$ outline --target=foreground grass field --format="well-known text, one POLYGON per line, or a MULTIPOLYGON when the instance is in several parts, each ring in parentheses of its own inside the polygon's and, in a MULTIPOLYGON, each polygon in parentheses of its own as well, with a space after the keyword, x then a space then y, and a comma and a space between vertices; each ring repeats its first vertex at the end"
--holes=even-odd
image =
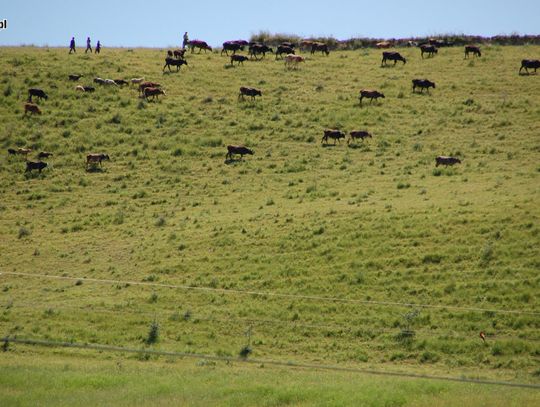
MULTIPOLYGON (((189 67, 179 73, 161 74, 165 50, 105 50, 102 55, 68 55, 65 49, 2 48, 0 114, 2 118, 0 173, 1 306, 0 329, 2 336, 98 343, 235 357, 249 343, 252 357, 475 377, 539 383, 539 220, 540 82, 538 75, 517 75, 521 59, 539 56, 540 46, 504 47, 484 47, 481 59, 464 60, 461 48, 442 49, 436 57, 422 60, 418 49, 401 49, 408 63, 380 69, 380 51, 362 50, 311 56, 298 70, 289 71, 272 57, 233 68, 217 53, 188 56, 189 67), (78 94, 66 75, 84 73, 81 84, 92 85, 92 77, 124 78, 141 77, 162 83, 167 95, 156 102, 143 102, 134 88, 97 88, 95 93, 78 94), (28 147, 54 152, 42 174, 25 175, 24 158, 8 156, 7 148, 28 147), (373 139, 351 145, 321 146, 322 129, 370 130, 373 139), (50 97, 39 104, 43 115, 21 118, 29 87, 41 87, 50 97), (256 153, 236 162, 224 162, 227 144, 246 144, 256 153), (101 170, 85 171, 85 155, 103 151, 112 157, 101 170), (378 103, 358 105, 359 89, 376 88, 387 96, 378 103), (260 88, 264 96, 255 102, 236 100, 240 85, 260 88), (411 78, 428 78, 438 85, 427 94, 411 93, 411 78), (434 166, 436 155, 460 156, 462 165, 447 169, 434 166), (165 287, 159 284, 209 288, 202 290, 165 287), (43 278, 44 274, 74 278, 63 280, 43 278), (117 282, 95 282, 83 278, 113 280, 117 282), (152 323, 157 336, 149 340, 152 323), (433 308, 401 304, 442 306, 433 308)), ((27 362, 17 346, 0 365, 23 383, 34 378, 20 374, 27 362)), ((36 349, 37 375, 49 375, 50 349, 36 349)), ((345 377, 336 375, 336 388, 350 386, 345 377)), ((98 377, 105 367, 95 362, 98 377)))

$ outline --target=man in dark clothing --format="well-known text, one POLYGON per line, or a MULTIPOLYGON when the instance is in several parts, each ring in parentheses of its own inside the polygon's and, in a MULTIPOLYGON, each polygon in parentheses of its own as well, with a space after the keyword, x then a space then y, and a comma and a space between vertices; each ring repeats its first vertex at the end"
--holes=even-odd
POLYGON ((70 55, 73 51, 74 53, 76 52, 75 45, 75 40, 73 36, 70 42, 70 49, 69 53, 70 55))
POLYGON ((100 53, 101 47, 100 41, 98 39, 96 46, 95 53, 98 54, 100 53))
POLYGON ((186 31, 183 36, 183 42, 182 49, 183 47, 184 49, 189 41, 188 34, 186 31))
POLYGON ((87 37, 87 46, 85 51, 85 55, 89 50, 92 54, 92 50, 90 37, 87 37))

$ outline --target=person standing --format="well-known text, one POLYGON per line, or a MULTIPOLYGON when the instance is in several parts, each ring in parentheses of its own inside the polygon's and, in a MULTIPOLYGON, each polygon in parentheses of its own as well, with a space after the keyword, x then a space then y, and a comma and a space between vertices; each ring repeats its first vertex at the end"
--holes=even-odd
POLYGON ((87 44, 85 52, 85 55, 89 50, 92 54, 91 40, 90 37, 87 37, 87 44))
POLYGON ((183 36, 183 43, 182 48, 185 48, 189 41, 188 34, 186 31, 183 36))
POLYGON ((70 42, 70 49, 69 54, 74 53, 76 53, 75 44, 75 40, 73 36, 70 42))
POLYGON ((101 45, 99 40, 98 40, 96 45, 95 52, 97 54, 99 54, 101 49, 101 45))

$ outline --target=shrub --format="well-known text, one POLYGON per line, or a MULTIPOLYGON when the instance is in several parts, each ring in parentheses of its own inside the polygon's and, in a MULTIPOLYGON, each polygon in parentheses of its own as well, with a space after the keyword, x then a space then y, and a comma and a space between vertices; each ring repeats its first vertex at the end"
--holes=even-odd
POLYGON ((145 343, 149 345, 152 344, 156 343, 158 341, 159 333, 159 326, 157 322, 153 321, 150 327, 147 339, 146 338, 145 343))
POLYGON ((27 228, 23 227, 20 227, 18 233, 18 238, 20 239, 25 237, 30 236, 31 232, 27 228))
POLYGON ((241 358, 246 359, 252 352, 252 350, 250 346, 248 345, 246 345, 240 350, 239 355, 241 358))

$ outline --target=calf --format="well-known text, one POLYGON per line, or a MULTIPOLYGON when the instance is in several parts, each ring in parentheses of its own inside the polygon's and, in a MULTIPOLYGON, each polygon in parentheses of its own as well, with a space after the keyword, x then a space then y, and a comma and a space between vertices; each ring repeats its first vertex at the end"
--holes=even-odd
POLYGON ((240 155, 242 160, 244 154, 245 155, 252 155, 254 154, 253 150, 250 149, 244 146, 238 146, 228 145, 227 148, 226 160, 231 160, 233 159, 233 155, 240 155))
POLYGON ((249 96, 254 100, 256 95, 257 96, 262 96, 262 92, 261 91, 254 88, 244 87, 240 87, 240 92, 238 98, 244 100, 244 96, 249 96))
POLYGON ((178 59, 183 59, 186 51, 185 49, 176 49, 178 50, 174 50, 173 53, 174 57, 178 59))
POLYGON ((47 158, 53 155, 53 153, 44 151, 41 151, 37 156, 38 159, 47 158))
POLYGON ((302 62, 305 62, 305 58, 301 56, 299 56, 292 54, 288 54, 285 58, 285 67, 290 69, 291 68, 297 69, 299 64, 302 62))
POLYGON ((25 103, 24 108, 24 113, 23 117, 26 116, 27 113, 38 114, 42 114, 41 110, 39 109, 38 105, 31 103, 25 103))
POLYGON ((421 93, 425 88, 429 93, 429 88, 431 87, 435 89, 435 83, 430 81, 426 79, 413 79, 412 82, 412 89, 414 93, 417 87, 420 88, 421 93))
POLYGON ((47 163, 41 161, 37 162, 27 161, 26 166, 26 171, 24 172, 30 172, 35 169, 37 169, 40 174, 43 168, 47 167, 47 163))
POLYGON ((370 99, 370 103, 372 103, 373 99, 384 98, 385 98, 384 94, 375 90, 362 89, 360 92, 360 106, 362 103, 362 98, 366 98, 370 99))
POLYGON ((139 85, 139 94, 143 94, 144 93, 144 89, 148 87, 157 88, 161 87, 162 86, 158 83, 152 82, 146 81, 148 82, 144 82, 139 85))
POLYGON ((32 96, 35 96, 39 100, 43 99, 43 98, 47 100, 48 98, 47 94, 42 90, 40 89, 34 88, 30 88, 28 91, 29 96, 28 101, 28 102, 32 102, 32 96))
POLYGON ((177 68, 177 73, 180 69, 181 65, 188 65, 187 61, 183 59, 176 59, 167 57, 165 60, 165 64, 163 68, 163 72, 168 67, 170 73, 171 71, 171 66, 176 66, 177 68))
POLYGON ((79 75, 71 74, 69 75, 68 76, 69 80, 74 81, 78 81, 82 76, 83 78, 83 75, 79 75))
POLYGON ((424 53, 428 53, 428 57, 433 57, 434 55, 434 54, 438 53, 438 49, 433 45, 428 45, 424 44, 420 46, 422 59, 424 58, 424 53))
POLYGON ((446 156, 439 156, 437 157, 436 158, 436 167, 440 166, 438 165, 452 166, 457 163, 461 163, 461 160, 458 158, 446 156))
POLYGON ((88 168, 91 164, 94 164, 99 163, 100 167, 102 166, 102 161, 105 160, 110 160, 110 157, 106 154, 100 153, 98 154, 92 153, 87 155, 86 160, 86 166, 87 170, 88 168))
POLYGON ((334 140, 334 145, 336 144, 336 140, 340 142, 340 139, 345 139, 345 133, 339 130, 331 129, 326 129, 322 138, 321 140, 321 144, 328 143, 328 139, 330 138, 334 140))
POLYGON ((234 62, 238 62, 238 65, 242 64, 243 66, 243 62, 249 60, 248 56, 240 55, 233 54, 232 56, 231 54, 231 66, 235 65, 234 64, 234 62))
POLYGON ((538 68, 540 68, 540 60, 528 60, 524 59, 526 60, 522 60, 521 65, 519 72, 520 74, 522 70, 524 67, 528 75, 529 73, 528 69, 534 69, 535 74, 538 68))
POLYGON ((291 54, 295 54, 293 47, 288 46, 281 44, 283 45, 278 46, 278 47, 275 54, 276 56, 276 61, 278 58, 278 56, 281 57, 283 53, 284 54, 288 55, 291 54))
POLYGON ((157 98, 158 98, 159 95, 165 95, 165 93, 162 89, 150 87, 146 87, 144 90, 144 97, 147 101, 148 99, 148 97, 152 96, 153 100, 157 98))
POLYGON ((128 85, 128 82, 126 80, 120 79, 115 79, 114 81, 117 85, 121 86, 125 85, 128 85))
POLYGON ((365 131, 351 131, 350 133, 350 137, 347 142, 347 144, 351 144, 349 143, 354 139, 360 139, 363 141, 367 138, 372 138, 372 136, 369 132, 365 131))
POLYGON ((399 52, 383 52, 383 57, 381 62, 381 66, 382 66, 387 64, 387 60, 394 61, 394 65, 396 65, 397 61, 402 61, 404 65, 405 63, 406 65, 406 59, 402 56, 401 56, 399 52))
POLYGON ((478 57, 481 57, 481 52, 479 47, 472 45, 468 45, 466 46, 465 47, 465 57, 463 58, 467 58, 469 57, 469 53, 474 53, 472 54, 478 57))

